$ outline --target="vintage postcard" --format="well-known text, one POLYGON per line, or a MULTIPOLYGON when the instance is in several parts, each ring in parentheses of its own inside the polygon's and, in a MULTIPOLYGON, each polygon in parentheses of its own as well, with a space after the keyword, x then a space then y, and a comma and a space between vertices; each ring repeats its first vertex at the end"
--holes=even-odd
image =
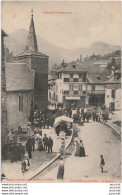
POLYGON ((1 19, 2 23, 1 36, 1 96, 1 178, 2 183, 35 182, 46 182, 50 183, 54 182, 66 182, 70 183, 74 182, 113 183, 121 183, 121 2, 111 1, 96 1, 92 2, 84 1, 53 2, 35 1, 3 1, 1 7, 1 19))

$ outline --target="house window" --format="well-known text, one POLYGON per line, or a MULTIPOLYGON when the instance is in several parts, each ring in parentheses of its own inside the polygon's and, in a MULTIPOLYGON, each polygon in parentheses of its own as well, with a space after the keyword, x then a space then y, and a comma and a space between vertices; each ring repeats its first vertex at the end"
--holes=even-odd
POLYGON ((82 78, 82 74, 79 74, 79 78, 82 78))
POLYGON ((70 73, 70 78, 73 78, 73 73, 70 73))
POLYGON ((19 111, 23 112, 23 94, 21 92, 19 95, 19 111))
POLYGON ((64 82, 69 82, 69 78, 64 78, 64 82))
POLYGON ((107 95, 107 98, 109 98, 109 95, 107 95))
POLYGON ((86 91, 81 92, 84 94, 86 94, 86 91))
POLYGON ((60 73, 59 76, 60 79, 62 79, 62 73, 60 73))
POLYGON ((92 86, 92 91, 95 91, 95 86, 92 86))
POLYGON ((72 94, 78 94, 78 91, 76 90, 72 92, 74 93, 72 94))
POLYGON ((112 90, 112 98, 115 98, 115 90, 112 90))
POLYGON ((69 94, 69 91, 64 91, 64 94, 69 94))
POLYGON ((74 82, 78 82, 78 78, 74 78, 73 81, 74 82))

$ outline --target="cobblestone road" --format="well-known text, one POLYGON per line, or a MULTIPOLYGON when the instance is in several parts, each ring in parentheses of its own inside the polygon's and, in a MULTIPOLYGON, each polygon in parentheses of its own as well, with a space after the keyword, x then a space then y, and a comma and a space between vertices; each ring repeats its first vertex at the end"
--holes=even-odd
MULTIPOLYGON (((72 155, 65 159, 65 167, 64 182, 68 181, 69 182, 80 180, 82 182, 84 181, 89 182, 87 181, 94 182, 102 182, 119 181, 120 177, 120 162, 121 158, 120 155, 121 151, 121 147, 120 140, 112 133, 111 129, 105 126, 101 123, 94 122, 90 121, 92 122, 87 123, 82 127, 81 125, 79 128, 79 136, 83 141, 85 148, 86 153, 86 157, 75 157, 72 153, 72 155), (105 161, 104 173, 101 173, 99 165, 100 163, 100 157, 101 153, 104 157, 105 161)), ((57 180, 56 179, 58 167, 56 166, 42 176, 38 176, 38 178, 42 179, 43 178, 50 178, 54 179, 55 182, 57 180)))

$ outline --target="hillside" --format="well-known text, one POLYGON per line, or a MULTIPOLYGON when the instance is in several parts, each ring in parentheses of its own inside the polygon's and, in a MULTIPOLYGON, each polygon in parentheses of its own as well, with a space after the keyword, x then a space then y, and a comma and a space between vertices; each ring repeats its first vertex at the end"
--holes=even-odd
MULTIPOLYGON (((40 52, 44 53, 49 56, 49 65, 52 66, 53 64, 57 64, 61 63, 62 60, 65 59, 65 61, 70 61, 75 60, 79 57, 81 53, 83 57, 84 57, 88 55, 96 54, 100 54, 103 55, 120 49, 120 46, 115 46, 102 42, 98 42, 100 41, 95 42, 90 46, 86 48, 82 48, 82 47, 72 50, 70 49, 66 49, 61 47, 57 47, 51 44, 45 40, 40 37, 42 36, 37 35, 37 38, 39 50, 40 52)), ((24 29, 21 29, 17 30, 8 36, 5 40, 6 47, 10 50, 9 51, 14 53, 14 55, 18 54, 24 51, 26 43, 27 35, 28 35, 28 31, 24 29)))

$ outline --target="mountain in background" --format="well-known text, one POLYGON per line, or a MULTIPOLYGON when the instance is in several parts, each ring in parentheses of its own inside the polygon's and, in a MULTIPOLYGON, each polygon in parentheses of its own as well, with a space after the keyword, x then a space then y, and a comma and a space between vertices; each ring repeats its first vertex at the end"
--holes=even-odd
MULTIPOLYGON (((121 47, 117 45, 115 46, 102 42, 98 42, 100 41, 95 42, 90 46, 86 48, 82 48, 82 47, 75 49, 68 49, 60 47, 55 46, 51 44, 37 35, 37 39, 39 51, 49 56, 49 66, 51 66, 55 64, 59 64, 61 63, 63 59, 67 62, 69 62, 75 60, 80 57, 80 53, 84 57, 88 55, 92 55, 93 53, 97 55, 97 54, 101 54, 102 55, 116 51, 121 49, 121 47)), ((8 48, 11 53, 12 51, 14 55, 24 52, 27 38, 28 32, 28 31, 24 29, 20 29, 18 30, 17 30, 11 34, 9 34, 7 38, 5 40, 5 44, 7 48, 8 48)))

